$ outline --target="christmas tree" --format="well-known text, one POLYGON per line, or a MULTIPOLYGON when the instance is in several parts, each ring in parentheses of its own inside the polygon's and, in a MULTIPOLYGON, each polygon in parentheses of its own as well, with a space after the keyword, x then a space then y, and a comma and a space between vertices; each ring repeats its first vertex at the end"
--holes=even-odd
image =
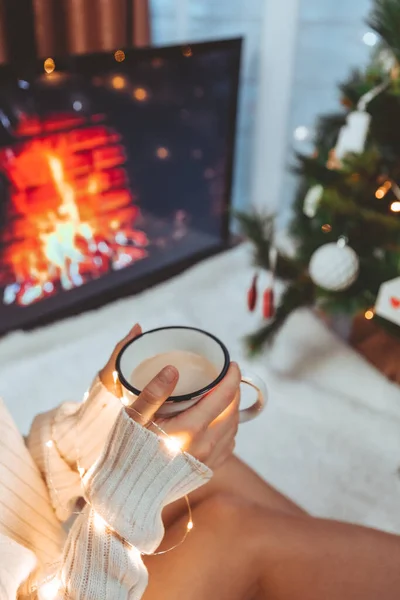
MULTIPOLYGON (((320 118, 315 139, 315 153, 311 156, 297 155, 295 171, 301 176, 290 232, 296 248, 295 254, 288 256, 274 248, 274 217, 254 214, 237 214, 244 234, 254 243, 256 267, 272 271, 287 284, 277 306, 273 307, 273 289, 264 292, 264 310, 265 324, 248 338, 250 350, 257 351, 273 337, 293 310, 303 306, 319 307, 327 314, 346 313, 352 316, 361 314, 398 336, 400 331, 395 319, 382 318, 376 308, 378 294, 383 284, 400 276, 400 6, 400 0, 375 0, 368 24, 379 35, 381 40, 367 69, 353 72, 347 81, 340 86, 343 107, 339 113, 320 118)), ((255 277, 248 298, 250 310, 254 308, 257 290, 255 277)), ((391 300, 400 317, 400 291, 391 300)))

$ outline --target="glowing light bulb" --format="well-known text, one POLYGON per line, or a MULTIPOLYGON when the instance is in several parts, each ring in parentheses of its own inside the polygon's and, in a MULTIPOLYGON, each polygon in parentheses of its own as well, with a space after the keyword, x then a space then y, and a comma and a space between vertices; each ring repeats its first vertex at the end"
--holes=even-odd
POLYGON ((392 212, 400 212, 400 201, 396 201, 391 204, 390 208, 392 212))
POLYGON ((374 317, 374 311, 370 309, 366 311, 364 315, 366 320, 372 320, 374 317))
POLYGON ((107 524, 105 520, 96 512, 94 512, 93 520, 95 528, 99 531, 105 531, 107 524))
POLYGON ((53 446, 53 442, 52 440, 48 440, 49 441, 46 441, 45 445, 47 446, 45 447, 52 448, 53 446))
POLYGON ((193 521, 190 520, 187 524, 187 530, 190 531, 193 529, 194 525, 193 521))
POLYGON ((51 58, 47 58, 44 62, 44 71, 48 74, 53 73, 53 72, 55 69, 55 63, 53 59, 51 58))
POLYGON ((191 57, 193 54, 192 48, 190 46, 186 46, 182 48, 182 53, 184 57, 191 57))
POLYGON ((117 62, 122 62, 125 60, 126 56, 123 50, 118 50, 114 52, 114 57, 117 62))
POLYGON ((40 597, 44 600, 53 600, 56 596, 60 588, 61 583, 59 579, 55 577, 51 580, 47 582, 40 586, 40 597))
POLYGON ((140 556, 140 552, 134 546, 130 546, 128 550, 128 554, 131 559, 135 564, 140 556))
POLYGON ((390 181, 386 181, 382 186, 378 188, 375 194, 376 198, 378 199, 382 199, 392 187, 392 182, 390 181))
POLYGON ((174 454, 178 453, 181 449, 181 442, 177 438, 169 436, 170 437, 163 438, 164 443, 168 450, 174 454))

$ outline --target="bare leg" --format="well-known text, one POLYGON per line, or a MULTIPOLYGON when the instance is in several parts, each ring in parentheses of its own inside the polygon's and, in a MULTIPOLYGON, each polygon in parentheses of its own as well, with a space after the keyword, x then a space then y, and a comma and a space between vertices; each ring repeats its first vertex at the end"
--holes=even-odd
MULTIPOLYGON (((305 511, 298 506, 267 483, 236 456, 232 456, 221 468, 217 470, 209 483, 190 495, 191 506, 194 508, 206 500, 216 495, 225 494, 239 498, 262 507, 283 512, 287 514, 300 515, 306 515, 305 511)), ((164 524, 168 527, 179 518, 183 516, 186 509, 186 503, 182 500, 165 507, 163 514, 164 524)))
MULTIPOLYGON (((400 596, 400 537, 365 528, 263 509, 239 500, 215 496, 198 505, 194 512, 195 528, 181 547, 164 555, 145 558, 151 580, 143 600, 174 600, 181 598, 187 600, 251 600, 255 597, 267 600, 362 600, 397 600, 400 596)), ((182 535, 185 525, 184 521, 173 524, 163 543, 166 548, 177 542, 182 535)))

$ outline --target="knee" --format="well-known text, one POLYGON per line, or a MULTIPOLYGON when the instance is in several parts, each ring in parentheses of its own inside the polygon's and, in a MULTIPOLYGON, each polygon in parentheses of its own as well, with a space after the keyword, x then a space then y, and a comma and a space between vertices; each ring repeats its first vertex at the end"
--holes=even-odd
POLYGON ((267 511, 245 499, 239 497, 228 493, 216 493, 204 500, 196 509, 206 515, 208 523, 214 523, 220 528, 232 530, 236 530, 238 534, 251 531, 256 532, 260 531, 260 524, 265 519, 267 511))

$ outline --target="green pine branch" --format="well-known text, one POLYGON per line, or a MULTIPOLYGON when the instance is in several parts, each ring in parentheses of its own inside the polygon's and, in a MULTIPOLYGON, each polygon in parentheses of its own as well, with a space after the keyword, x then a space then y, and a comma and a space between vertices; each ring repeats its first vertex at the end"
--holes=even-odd
POLYGON ((266 215, 254 212, 248 213, 237 211, 233 211, 233 215, 238 221, 242 232, 249 241, 253 242, 255 248, 254 261, 255 265, 261 268, 269 269, 269 254, 271 241, 273 237, 274 225, 274 217, 271 215, 266 215))
POLYGON ((314 286, 308 275, 301 275, 288 286, 283 294, 273 320, 267 323, 258 330, 246 337, 247 348, 251 356, 259 353, 266 345, 271 343, 289 315, 295 310, 303 306, 312 305, 314 298, 314 286))
POLYGON ((395 55, 396 59, 400 62, 400 6, 398 0, 375 0, 373 9, 370 17, 368 21, 369 26, 378 33, 395 55))
MULTIPOLYGON (((265 216, 258 213, 252 213, 234 212, 234 215, 237 219, 240 225, 242 231, 249 241, 253 242, 255 247, 254 262, 255 266, 266 270, 270 269, 269 259, 270 257, 270 248, 274 238, 274 217, 270 215, 265 216)), ((276 275, 284 280, 291 279, 299 275, 302 271, 302 267, 297 260, 278 252, 276 268, 276 275)))
POLYGON ((336 190, 328 190, 323 195, 320 204, 320 208, 328 209, 336 218, 341 217, 352 218, 356 219, 360 227, 364 221, 366 224, 379 226, 386 230, 389 236, 391 232, 400 233, 400 217, 398 218, 392 214, 385 214, 366 208, 362 208, 359 203, 350 198, 341 196, 336 190))

